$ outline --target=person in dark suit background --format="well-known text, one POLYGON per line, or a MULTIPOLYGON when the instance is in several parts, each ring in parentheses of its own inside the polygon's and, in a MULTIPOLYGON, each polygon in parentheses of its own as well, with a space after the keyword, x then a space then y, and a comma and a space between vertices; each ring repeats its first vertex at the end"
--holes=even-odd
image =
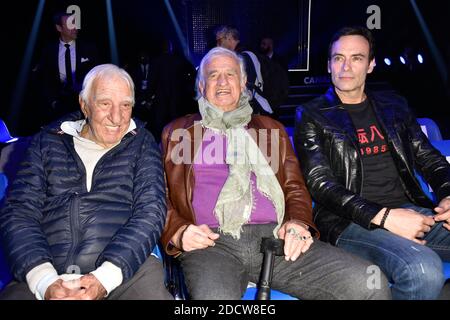
POLYGON ((261 38, 260 45, 260 53, 265 55, 274 62, 278 63, 286 72, 287 74, 288 70, 288 63, 287 63, 285 58, 274 51, 274 41, 272 37, 267 35, 261 38))
MULTIPOLYGON (((151 68, 151 64, 149 50, 145 48, 141 48, 134 60, 123 68, 128 71, 135 84, 135 106, 133 110, 133 116, 138 118, 147 122, 146 127, 149 131, 151 127, 150 122, 152 115, 152 108, 155 96, 154 92, 150 87, 150 75, 153 71, 151 68)), ((159 140, 159 134, 158 137, 154 137, 159 140)))
POLYGON ((42 99, 41 124, 46 124, 55 120, 67 113, 78 109, 78 95, 82 86, 83 79, 87 72, 99 63, 98 53, 95 45, 78 39, 78 30, 71 20, 71 15, 64 12, 58 12, 53 16, 53 21, 59 34, 59 40, 46 46, 42 53, 40 61, 36 69, 38 82, 42 99))
POLYGON ((188 60, 183 56, 174 51, 172 43, 168 38, 161 41, 161 53, 150 62, 149 95, 152 98, 151 113, 150 118, 144 119, 148 122, 147 127, 158 141, 159 141, 163 128, 171 121, 183 115, 196 112, 198 110, 195 100, 195 84, 196 70, 188 60))

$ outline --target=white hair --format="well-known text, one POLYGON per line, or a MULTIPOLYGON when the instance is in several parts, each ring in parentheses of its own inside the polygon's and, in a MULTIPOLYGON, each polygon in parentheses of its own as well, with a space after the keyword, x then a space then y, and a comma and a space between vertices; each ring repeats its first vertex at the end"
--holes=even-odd
POLYGON ((95 67, 91 69, 85 77, 83 83, 82 89, 80 93, 81 98, 86 104, 92 96, 92 87, 94 82, 98 79, 103 79, 107 78, 118 77, 122 79, 127 83, 131 93, 132 102, 133 106, 135 102, 134 93, 134 84, 132 79, 130 75, 123 69, 115 65, 111 64, 103 64, 95 67))
POLYGON ((208 52, 203 58, 200 63, 197 75, 196 82, 197 100, 203 95, 200 91, 200 86, 205 87, 206 80, 205 67, 208 62, 212 59, 219 56, 225 56, 229 57, 233 59, 238 63, 240 70, 241 76, 240 83, 245 86, 247 75, 245 69, 244 61, 242 57, 234 52, 228 49, 221 47, 215 47, 208 52))

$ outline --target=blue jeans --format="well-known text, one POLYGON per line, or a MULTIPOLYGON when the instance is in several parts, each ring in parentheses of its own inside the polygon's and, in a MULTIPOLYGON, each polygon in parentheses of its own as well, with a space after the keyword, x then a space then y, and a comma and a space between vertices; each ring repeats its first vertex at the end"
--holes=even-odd
MULTIPOLYGON (((354 223, 350 224, 339 237, 336 245, 346 250, 378 265, 386 275, 391 284, 392 294, 393 299, 437 299, 445 281, 443 273, 442 260, 450 262, 450 232, 442 226, 442 222, 435 224, 423 239, 427 241, 425 246, 396 235, 384 229, 368 230, 354 223)), ((435 214, 431 209, 418 207, 408 203, 400 207, 412 209, 422 214, 430 216, 435 214)))

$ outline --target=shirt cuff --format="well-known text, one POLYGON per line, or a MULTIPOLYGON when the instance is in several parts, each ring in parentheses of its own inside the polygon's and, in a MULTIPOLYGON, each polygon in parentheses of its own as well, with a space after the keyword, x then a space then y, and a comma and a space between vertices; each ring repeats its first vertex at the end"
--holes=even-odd
POLYGON ((107 293, 106 296, 107 296, 116 288, 123 283, 123 277, 121 269, 112 263, 105 261, 102 265, 95 270, 91 272, 102 285, 105 289, 107 293))
POLYGON ((30 290, 35 296, 39 300, 45 300, 45 293, 48 287, 59 278, 56 270, 50 262, 47 262, 37 266, 27 273, 26 278, 27 283, 30 290))

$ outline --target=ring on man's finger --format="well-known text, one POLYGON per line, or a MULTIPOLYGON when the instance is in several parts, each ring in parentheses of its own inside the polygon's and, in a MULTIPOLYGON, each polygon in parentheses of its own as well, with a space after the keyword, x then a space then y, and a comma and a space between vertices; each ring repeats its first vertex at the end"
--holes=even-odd
POLYGON ((298 234, 296 230, 293 228, 289 228, 287 231, 288 234, 297 235, 298 234))
POLYGON ((304 236, 296 235, 295 239, 297 240, 304 241, 308 241, 306 240, 313 238, 309 235, 310 236, 304 236))

